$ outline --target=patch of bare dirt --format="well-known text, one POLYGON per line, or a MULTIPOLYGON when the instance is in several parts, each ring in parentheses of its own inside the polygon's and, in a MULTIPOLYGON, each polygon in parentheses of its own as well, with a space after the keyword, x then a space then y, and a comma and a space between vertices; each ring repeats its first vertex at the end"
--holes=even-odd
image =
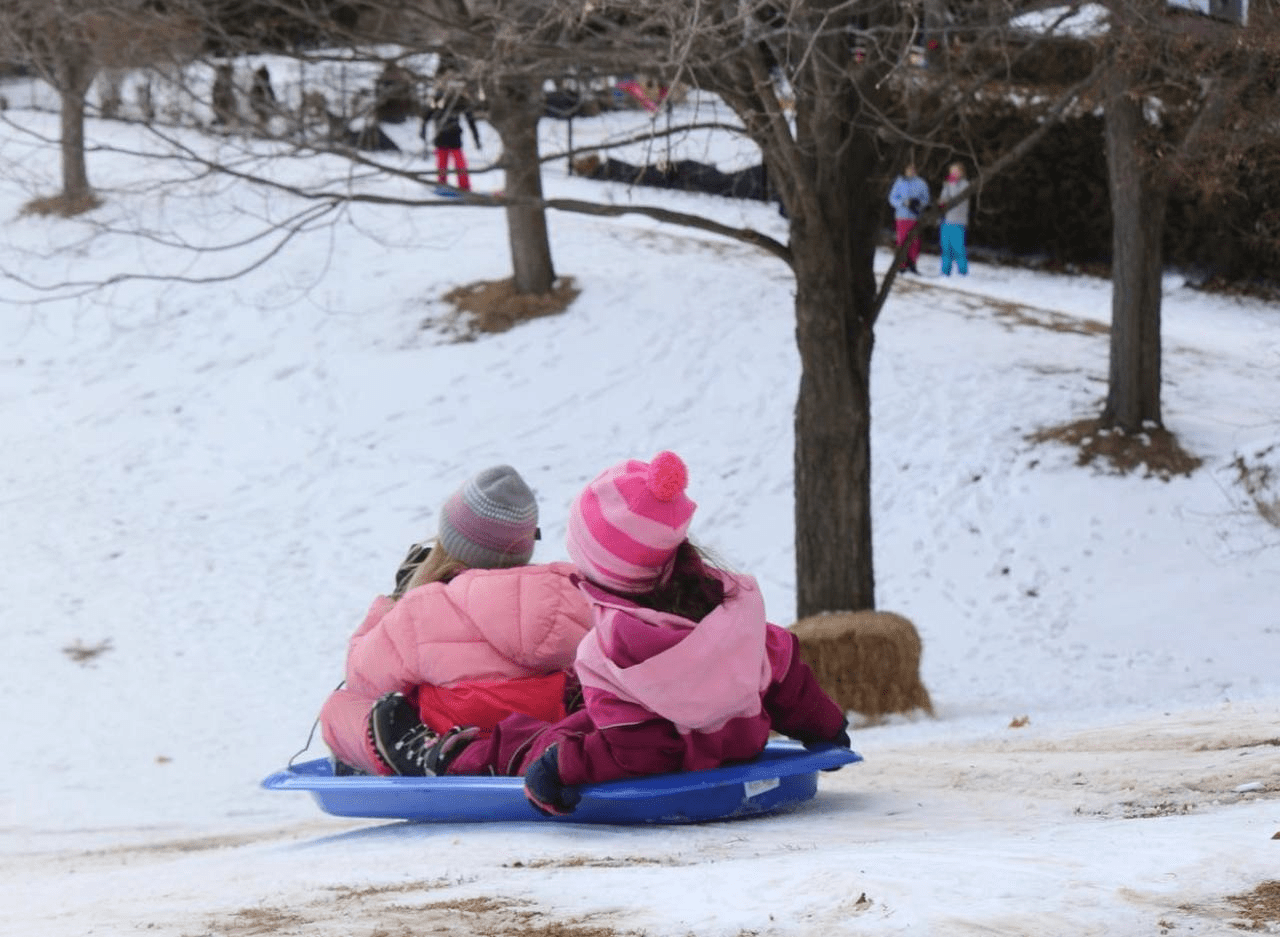
POLYGON ((662 859, 646 857, 609 857, 567 856, 545 859, 538 859, 526 861, 515 860, 507 867, 536 869, 553 868, 611 868, 632 867, 640 865, 650 865, 671 866, 684 864, 671 859, 662 859))
POLYGON ((20 211, 21 215, 57 216, 66 218, 73 217, 99 207, 103 203, 94 193, 85 193, 71 196, 61 193, 54 196, 35 198, 25 204, 20 211))
POLYGON ((83 666, 92 662, 99 656, 112 648, 112 638, 107 638, 94 645, 85 645, 78 639, 73 643, 62 648, 62 652, 73 661, 83 666))
POLYGON ((1228 901, 1240 910, 1248 925, 1236 925, 1248 930, 1270 930, 1272 925, 1280 925, 1280 881, 1269 881, 1259 885, 1250 892, 1242 895, 1229 896, 1228 901))
POLYGON ((246 908, 235 912, 231 917, 228 932, 247 937, 285 933, 287 928, 294 927, 303 924, 305 920, 299 915, 279 908, 246 908))
POLYGON ((1202 744, 1193 751, 1210 751, 1240 749, 1259 747, 1280 747, 1280 737, 1247 741, 1226 741, 1202 744))
POLYGON ((79 854, 85 858, 119 859, 156 857, 174 854, 194 853, 240 847, 259 841, 259 835, 218 835, 203 837, 161 841, 142 844, 117 846, 104 849, 89 850, 79 854))
MULTIPOLYGON (((527 320, 563 313, 579 294, 580 290, 570 276, 556 279, 550 292, 545 294, 524 294, 516 292, 513 279, 482 281, 457 287, 442 298, 451 308, 443 324, 444 330, 458 342, 473 341, 480 335, 502 333, 527 320)), ((428 320, 424 326, 441 324, 428 320)))
MULTIPOLYGON (((1182 913, 1200 918, 1223 920, 1230 927, 1246 933, 1280 933, 1280 881, 1266 881, 1244 894, 1226 896, 1224 900, 1206 903, 1182 905, 1177 909, 1182 913)), ((1177 924, 1168 920, 1158 921, 1163 933, 1172 934, 1177 932, 1177 924)))
POLYGON ((351 890, 339 907, 325 900, 282 908, 263 905, 240 909, 219 918, 208 920, 206 933, 226 937, 257 937, 261 935, 342 935, 346 937, 412 937, 427 933, 444 937, 628 937, 635 931, 620 931, 590 915, 564 920, 553 920, 526 901, 481 897, 421 903, 388 903, 377 900, 390 894, 433 887, 430 883, 416 883, 412 886, 351 890))
POLYGON ((362 901, 378 896, 428 890, 447 887, 447 881, 441 880, 436 882, 420 881, 404 883, 396 883, 378 886, 362 886, 358 887, 342 886, 336 886, 329 889, 334 893, 335 901, 362 901))
MULTIPOLYGON (((947 287, 948 292, 957 303, 966 310, 966 317, 975 318, 983 317, 994 318, 1009 330, 1021 327, 1033 327, 1061 333, 1092 336, 1110 334, 1109 326, 1099 322, 1077 318, 1055 310, 965 292, 947 287)), ((893 287, 908 293, 944 289, 939 286, 913 279, 898 279, 893 287)))
POLYGON ((1059 442, 1077 449, 1077 465, 1085 466, 1103 463, 1114 473, 1126 475, 1141 469, 1146 477, 1157 477, 1166 481, 1175 476, 1188 476, 1203 464, 1203 460, 1185 451, 1172 433, 1161 427, 1153 427, 1134 435, 1116 429, 1104 427, 1097 417, 1039 430, 1026 437, 1033 443, 1059 442))
POLYGON ((1062 333, 1085 335, 1109 335, 1109 327, 1104 324, 1090 320, 1081 320, 1056 311, 1029 306, 1015 302, 985 297, 984 304, 990 308, 998 318, 1012 326, 1031 326, 1062 333))

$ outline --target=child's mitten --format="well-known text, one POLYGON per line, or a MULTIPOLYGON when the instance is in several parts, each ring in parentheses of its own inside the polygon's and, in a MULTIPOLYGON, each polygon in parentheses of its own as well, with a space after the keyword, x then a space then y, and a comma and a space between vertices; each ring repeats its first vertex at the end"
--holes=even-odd
POLYGON ((524 793, 531 803, 542 814, 550 816, 563 816, 573 812, 581 797, 576 788, 564 785, 558 767, 558 748, 554 744, 529 766, 525 773, 524 793))
MULTIPOLYGON (((848 723, 846 719, 838 734, 830 739, 807 739, 803 740, 804 747, 810 751, 826 749, 830 747, 836 747, 850 749, 853 744, 847 730, 848 723)), ((821 769, 827 771, 838 770, 838 768, 821 769)))

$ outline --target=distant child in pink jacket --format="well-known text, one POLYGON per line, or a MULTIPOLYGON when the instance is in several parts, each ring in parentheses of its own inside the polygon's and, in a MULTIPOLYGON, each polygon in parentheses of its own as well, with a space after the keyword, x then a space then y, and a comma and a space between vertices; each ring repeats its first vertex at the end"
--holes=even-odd
POLYGON ((560 720, 577 684, 570 673, 578 644, 590 627, 590 609, 571 577, 575 571, 571 564, 529 565, 536 537, 537 507, 533 494, 515 470, 505 464, 478 473, 447 500, 440 514, 438 537, 430 549, 415 548, 401 568, 393 596, 378 596, 348 645, 345 684, 326 700, 319 719, 339 773, 434 775, 435 759, 477 737, 514 712, 545 721, 560 720))
POLYGON ((579 645, 575 668, 583 689, 585 707, 552 724, 515 714, 497 725, 489 737, 471 742, 448 760, 448 774, 524 775, 526 796, 544 814, 571 813, 579 798, 576 786, 638 776, 709 768, 755 759, 765 748, 771 729, 812 744, 849 745, 844 712, 820 689, 791 632, 767 622, 761 591, 753 578, 716 569, 685 537, 696 505, 685 495, 687 468, 675 453, 661 452, 649 463, 631 459, 605 471, 590 483, 571 506, 566 548, 582 576, 579 585, 593 608, 594 629, 579 645))

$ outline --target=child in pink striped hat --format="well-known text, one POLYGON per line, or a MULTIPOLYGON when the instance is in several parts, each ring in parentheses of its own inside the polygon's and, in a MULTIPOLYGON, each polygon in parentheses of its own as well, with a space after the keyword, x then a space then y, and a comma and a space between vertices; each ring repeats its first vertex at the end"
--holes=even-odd
POLYGON ((767 621, 761 592, 754 578, 715 567, 686 537, 697 504, 685 494, 689 476, 684 462, 673 452, 661 452, 650 462, 629 459, 603 472, 587 485, 570 508, 566 549, 581 575, 579 586, 591 605, 594 625, 578 647, 575 669, 583 688, 584 707, 549 725, 518 714, 503 720, 488 738, 471 744, 450 765, 447 774, 524 774, 526 795, 541 812, 559 815, 571 812, 579 799, 576 786, 624 778, 711 768, 758 757, 773 729, 812 745, 849 745, 844 712, 820 689, 809 667, 802 661, 794 634, 767 621))
POLYGON ((665 450, 648 463, 630 459, 603 472, 582 491, 570 510, 566 545, 571 559, 586 578, 602 588, 618 594, 634 596, 653 592, 670 582, 678 549, 686 540, 686 533, 697 505, 684 494, 688 482, 686 466, 676 454, 665 450))

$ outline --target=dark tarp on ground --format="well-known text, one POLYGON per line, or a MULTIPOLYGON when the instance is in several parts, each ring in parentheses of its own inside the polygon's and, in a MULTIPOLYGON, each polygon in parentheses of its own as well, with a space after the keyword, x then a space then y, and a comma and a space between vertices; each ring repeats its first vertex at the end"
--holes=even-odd
POLYGON ((610 158, 601 162, 585 175, 589 178, 684 191, 693 191, 729 197, 767 201, 771 199, 763 164, 735 172, 725 173, 712 166, 691 160, 682 160, 662 166, 639 166, 610 158))

